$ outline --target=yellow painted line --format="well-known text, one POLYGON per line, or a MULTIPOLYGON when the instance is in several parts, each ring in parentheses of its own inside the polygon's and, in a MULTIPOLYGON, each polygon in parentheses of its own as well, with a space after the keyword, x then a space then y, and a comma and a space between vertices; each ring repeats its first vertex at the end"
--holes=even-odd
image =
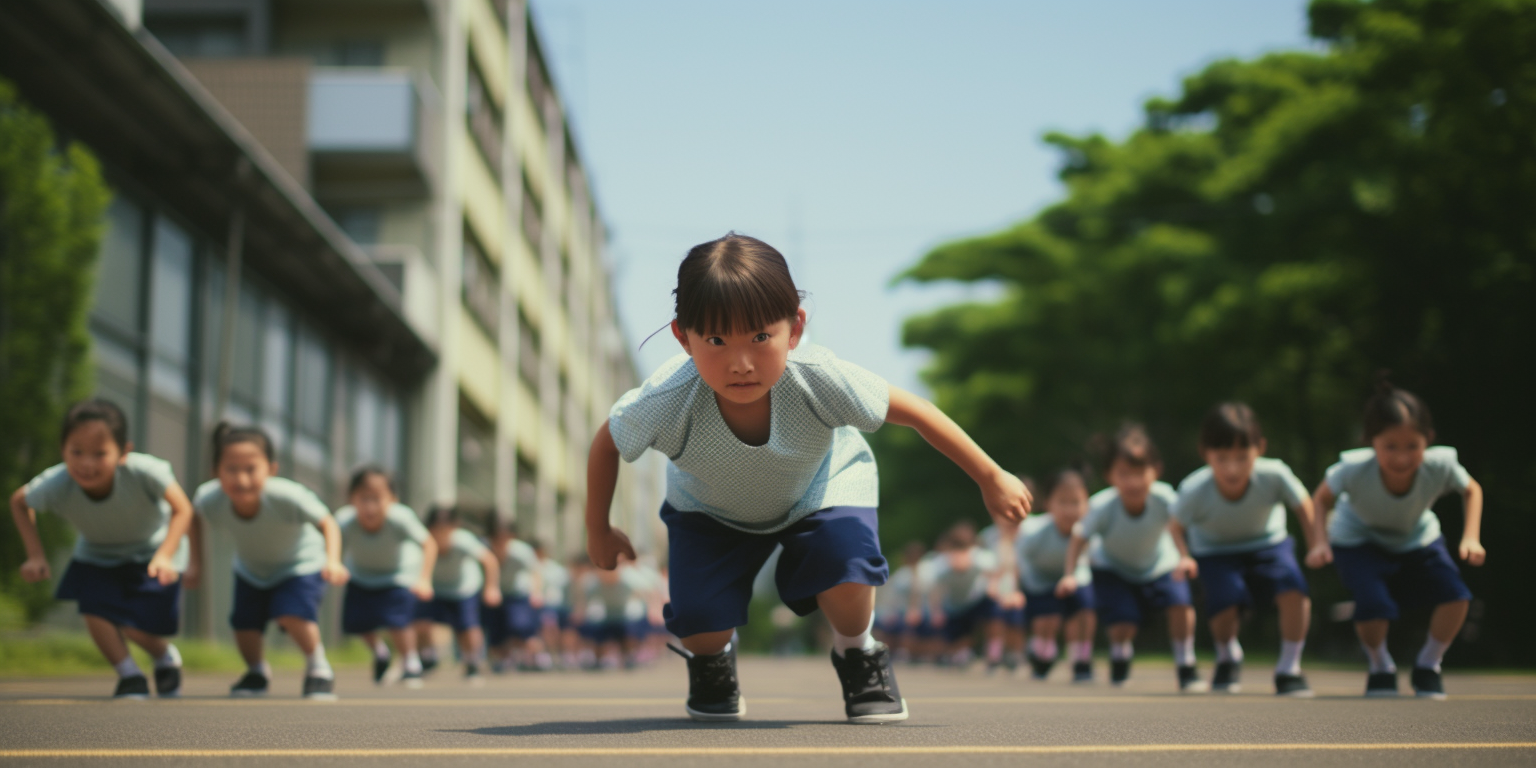
POLYGON ((784 747, 526 748, 315 749, 22 749, 0 750, 0 758, 221 758, 258 757, 262 758, 505 757, 533 756, 570 757, 625 756, 631 757, 664 756, 760 757, 865 755, 1032 755, 1185 753, 1216 752, 1498 750, 1536 750, 1536 742, 1435 742, 1427 743, 1158 744, 1134 745, 982 746, 840 747, 784 747))
MULTIPOLYGON (((1306 701, 1270 695, 1203 696, 1170 694, 1165 695, 1005 696, 930 696, 913 699, 918 704, 960 704, 1135 705, 1209 702, 1215 700, 1225 703, 1293 703, 1306 701)), ((682 696, 666 698, 411 698, 342 698, 337 701, 315 703, 337 706, 390 707, 482 707, 503 706, 507 707, 670 706, 680 704, 682 696)), ((154 703, 185 706, 288 706, 300 703, 298 699, 281 697, 240 699, 221 697, 187 697, 170 700, 154 700, 154 703)), ((18 698, 0 700, 0 706, 21 704, 49 706, 123 704, 107 698, 18 698)), ((1470 694, 1453 696, 1446 701, 1436 702, 1437 706, 1466 701, 1536 701, 1536 694, 1470 694)), ((753 705, 786 705, 825 701, 825 697, 773 698, 752 696, 753 705)), ((1325 700, 1361 698, 1352 688, 1348 691, 1319 691, 1319 697, 1325 700)), ((1414 696, 1402 696, 1399 700, 1412 701, 1414 696)))

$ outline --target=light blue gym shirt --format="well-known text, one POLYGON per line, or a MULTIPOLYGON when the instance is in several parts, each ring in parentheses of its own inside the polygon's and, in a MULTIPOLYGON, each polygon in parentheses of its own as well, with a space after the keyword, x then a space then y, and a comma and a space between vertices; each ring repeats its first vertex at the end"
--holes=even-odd
POLYGON ((650 447, 668 456, 666 501, 679 511, 707 513, 727 526, 754 534, 778 531, 819 510, 835 506, 878 507, 878 479, 874 456, 859 431, 872 432, 883 424, 889 405, 889 384, 883 379, 855 365, 839 360, 827 349, 804 342, 789 354, 786 371, 770 391, 771 427, 768 443, 752 447, 741 442, 725 423, 712 390, 703 382, 692 359, 685 354, 670 359, 639 387, 624 394, 610 411, 608 427, 623 459, 633 463, 650 447))
MULTIPOLYGON (((1049 513, 1027 517, 1022 524, 1015 543, 1021 586, 1026 593, 1054 593, 1056 585, 1064 575, 1065 561, 1070 535, 1062 535, 1049 513)), ((1075 575, 1079 585, 1090 585, 1093 579, 1089 559, 1086 553, 1079 557, 1075 575)))
POLYGON ((485 586, 486 580, 483 567, 479 559, 490 551, 471 532, 456 528, 450 536, 448 546, 440 548, 433 572, 434 597, 449 600, 462 600, 476 596, 485 586))
POLYGON ((541 563, 541 574, 543 578, 544 592, 544 608, 562 608, 568 605, 568 592, 571 586, 571 577, 568 569, 553 558, 548 558, 541 563))
POLYGON ((1116 489, 1110 487, 1093 494, 1089 500, 1089 511, 1078 524, 1078 533, 1085 538, 1100 536, 1099 542, 1089 548, 1092 567, 1108 570, 1133 583, 1147 583, 1173 571, 1179 560, 1178 551, 1167 528, 1177 495, 1170 485, 1160 481, 1154 483, 1141 513, 1133 517, 1127 512, 1116 489))
POLYGON ((504 559, 500 562, 500 587, 505 595, 511 597, 526 598, 531 596, 533 585, 533 573, 541 567, 537 555, 531 545, 520 539, 512 539, 508 541, 504 559))
POLYGON ((931 588, 940 594, 942 608, 948 613, 958 613, 979 603, 986 597, 989 579, 999 568, 999 562, 995 553, 978 546, 971 548, 971 562, 968 568, 959 571, 951 565, 947 554, 936 559, 931 588))
POLYGON ((619 569, 619 577, 613 584, 604 584, 596 573, 588 573, 584 578, 582 586, 585 602, 585 621, 594 624, 609 624, 640 621, 647 617, 647 605, 642 597, 655 587, 649 578, 632 566, 626 566, 619 569))
POLYGON ((336 516, 342 536, 345 562, 350 572, 352 582, 369 589, 384 589, 392 587, 413 587, 420 579, 424 558, 423 544, 430 534, 410 507, 396 503, 387 508, 380 530, 373 532, 366 530, 358 520, 356 509, 350 505, 337 509, 336 516))
POLYGON ((1384 486, 1373 447, 1341 452, 1340 461, 1327 470, 1325 481, 1337 500, 1328 528, 1330 542, 1337 547, 1375 544, 1393 553, 1403 553, 1428 546, 1443 535, 1438 518, 1430 508, 1437 499, 1448 493, 1465 491, 1471 482, 1470 474, 1459 464, 1456 449, 1448 446, 1434 446, 1425 450, 1423 463, 1417 471, 1409 491, 1401 496, 1392 495, 1384 486))
POLYGON ((915 578, 915 568, 910 565, 902 565, 894 570, 887 582, 876 589, 876 616, 891 616, 904 617, 910 606, 910 601, 915 578))
POLYGON ((1254 552, 1283 542, 1288 537, 1285 509, 1298 507, 1309 497, 1306 488, 1282 460, 1260 457, 1256 461, 1246 489, 1242 497, 1234 501, 1223 496, 1215 481, 1212 469, 1207 465, 1190 474, 1180 485, 1172 516, 1187 530, 1187 542, 1192 555, 1203 556, 1254 552))
POLYGON ((327 564, 324 536, 316 525, 331 515, 329 509, 311 490, 288 478, 272 477, 267 480, 263 489, 257 514, 248 520, 235 513, 218 480, 209 480, 198 487, 193 506, 209 523, 232 533, 236 552, 234 567, 235 573, 255 587, 269 589, 290 578, 317 573, 327 564))
MULTIPOLYGON (((109 567, 131 563, 148 563, 165 539, 172 511, 165 497, 167 490, 177 484, 173 470, 168 462, 147 454, 128 453, 124 462, 115 469, 112 489, 108 496, 99 500, 90 498, 68 473, 64 464, 57 464, 39 474, 26 485, 25 502, 34 511, 52 513, 69 522, 78 531, 72 559, 93 565, 109 567)), ((177 570, 185 570, 188 560, 188 541, 184 537, 172 559, 177 570)))

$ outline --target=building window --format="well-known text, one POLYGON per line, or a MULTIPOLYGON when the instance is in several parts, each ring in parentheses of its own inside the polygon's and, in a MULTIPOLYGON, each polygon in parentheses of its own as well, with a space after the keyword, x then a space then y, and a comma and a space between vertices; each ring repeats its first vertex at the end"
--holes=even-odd
POLYGON ((535 254, 539 253, 542 248, 543 225, 542 202, 534 190, 525 171, 522 180, 522 207, 521 224, 524 235, 535 254))
POLYGON ((519 307, 518 317, 519 334, 518 367, 520 376, 535 394, 539 391, 539 374, 541 362, 540 334, 519 307))
POLYGON ((530 17, 527 37, 528 43, 527 48, 526 85, 535 113, 536 121, 542 126, 545 122, 553 96, 551 84, 538 47, 536 35, 532 27, 530 17))
POLYGON ((495 432, 492 423, 469 403, 468 399, 460 396, 457 466, 459 501, 477 505, 489 505, 494 502, 495 484, 495 432))
POLYGON ((379 206, 336 206, 327 209, 335 223, 354 243, 363 246, 375 245, 380 241, 383 213, 379 206))
POLYGON ((494 340, 498 338, 500 290, 496 271, 466 226, 462 250, 462 298, 471 315, 488 335, 494 340))
POLYGON ((144 210, 120 195, 114 199, 107 212, 107 229, 102 241, 93 306, 95 319, 109 322, 115 329, 128 334, 137 334, 142 306, 140 289, 143 272, 144 210))
POLYGON ((469 129, 494 176, 500 177, 502 158, 502 116, 475 62, 471 51, 466 80, 466 117, 469 129))
POLYGON ((189 469, 187 452, 190 424, 190 370, 192 334, 193 241, 185 231, 167 219, 158 217, 155 222, 149 305, 149 379, 151 396, 148 403, 147 448, 170 462, 183 476, 189 469))
POLYGON ((352 372, 350 394, 349 464, 354 467, 364 464, 377 464, 390 471, 397 471, 404 465, 402 457, 404 412, 401 400, 375 377, 366 371, 358 369, 352 372))
POLYGON ((537 470, 533 462, 520 452, 516 459, 516 486, 515 517, 522 529, 529 532, 535 529, 537 514, 537 470))
POLYGON ((293 359, 293 334, 291 316, 285 308, 275 302, 269 302, 266 309, 265 324, 262 336, 261 407, 261 423, 275 441, 274 448, 280 456, 287 458, 290 441, 293 359))
POLYGON ((344 67, 382 67, 385 62, 385 46, 381 40, 367 39, 338 40, 314 50, 315 64, 319 66, 344 67))

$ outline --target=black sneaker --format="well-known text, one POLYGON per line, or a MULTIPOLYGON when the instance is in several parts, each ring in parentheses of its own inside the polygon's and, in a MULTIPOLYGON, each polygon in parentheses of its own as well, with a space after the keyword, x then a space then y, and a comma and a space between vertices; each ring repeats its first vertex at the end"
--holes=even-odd
POLYGON ((1094 682, 1092 667, 1091 661, 1078 661, 1073 664, 1072 682, 1075 684, 1090 684, 1094 682))
POLYGON ((401 674, 400 681, 401 685, 407 688, 415 689, 423 687, 424 683, 422 671, 406 671, 401 674))
POLYGON ((182 678, 180 667, 163 667, 154 669, 154 679, 157 695, 162 698, 172 698, 179 697, 182 678))
POLYGON ((1304 676, 1299 674, 1294 675, 1277 673, 1274 679, 1276 695, 1295 698, 1311 698, 1315 695, 1304 676))
POLYGON ((1241 688, 1240 681, 1241 667, 1240 663, 1231 661, 1217 662, 1210 686, 1212 691, 1223 693, 1238 693, 1241 688))
POLYGON ((1036 680, 1046 680, 1055 663, 1055 659, 1043 659, 1031 652, 1027 654, 1027 659, 1030 665, 1032 678, 1036 680))
POLYGON ((421 659, 422 669, 423 673, 428 673, 433 671, 438 666, 439 662, 438 658, 434 654, 434 656, 421 655, 421 659))
POLYGON ((140 674, 120 678, 113 694, 113 699, 126 700, 147 700, 150 695, 149 683, 145 675, 140 674))
POLYGON ((248 671, 230 690, 230 696, 235 697, 254 697, 267 695, 269 687, 269 681, 266 675, 253 671, 248 671))
POLYGON ((729 722, 741 720, 746 711, 745 701, 740 692, 737 674, 735 646, 733 642, 729 650, 711 655, 690 654, 668 643, 668 647, 686 658, 689 675, 689 696, 685 704, 685 711, 694 721, 709 722, 729 722))
POLYGON ((1396 672, 1371 672, 1368 677, 1366 690, 1364 696, 1369 697, 1395 697, 1399 695, 1396 672))
POLYGON ((392 661, 392 656, 379 657, 375 656, 373 663, 373 680, 376 685, 382 685, 392 661))
POLYGON ((1111 673, 1110 680, 1111 684, 1117 687, 1124 686, 1127 682, 1129 678, 1131 666, 1131 659, 1111 659, 1111 673))
POLYGON ((849 649, 841 658, 834 649, 831 653, 832 662, 840 680, 845 701, 845 712, 850 723, 861 724, 874 724, 907 720, 908 711, 895 680, 890 651, 883 643, 876 642, 871 650, 849 649))
POLYGON ((314 676, 306 676, 303 681, 302 694, 303 698, 311 700, 333 701, 338 698, 334 692, 334 679, 314 676))
POLYGON ((1417 697, 1443 700, 1447 698, 1443 683, 1442 672, 1433 669, 1421 667, 1415 667, 1411 674, 1411 684, 1417 697))
POLYGON ((1177 671, 1178 685, 1181 693, 1204 693, 1210 690, 1209 685, 1199 677, 1196 667, 1192 666, 1178 666, 1177 671))

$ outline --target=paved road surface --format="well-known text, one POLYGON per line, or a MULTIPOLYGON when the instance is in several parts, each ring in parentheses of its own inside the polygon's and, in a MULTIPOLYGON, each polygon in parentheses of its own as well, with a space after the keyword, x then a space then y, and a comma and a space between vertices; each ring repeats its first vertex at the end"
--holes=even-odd
POLYGON ((1168 668, 1140 667, 1132 688, 1075 687, 1057 679, 1043 683, 945 670, 903 668, 899 674, 913 717, 898 726, 852 726, 843 722, 835 677, 826 661, 746 659, 741 668, 750 719, 738 724, 694 724, 681 717, 686 681, 682 662, 669 658, 653 668, 625 673, 573 673, 495 677, 479 688, 441 674, 421 690, 371 686, 360 671, 343 671, 336 704, 300 701, 297 673, 278 673, 272 697, 255 701, 224 698, 233 675, 190 676, 184 699, 143 703, 104 701, 108 679, 0 680, 0 765, 83 766, 182 766, 506 764, 637 766, 804 765, 939 766, 954 759, 977 765, 1251 766, 1288 765, 1536 765, 1536 676, 1450 676, 1451 701, 1359 699, 1364 673, 1313 673, 1317 700, 1280 700, 1269 694, 1265 670, 1247 670, 1251 690, 1235 696, 1178 696, 1168 668))

